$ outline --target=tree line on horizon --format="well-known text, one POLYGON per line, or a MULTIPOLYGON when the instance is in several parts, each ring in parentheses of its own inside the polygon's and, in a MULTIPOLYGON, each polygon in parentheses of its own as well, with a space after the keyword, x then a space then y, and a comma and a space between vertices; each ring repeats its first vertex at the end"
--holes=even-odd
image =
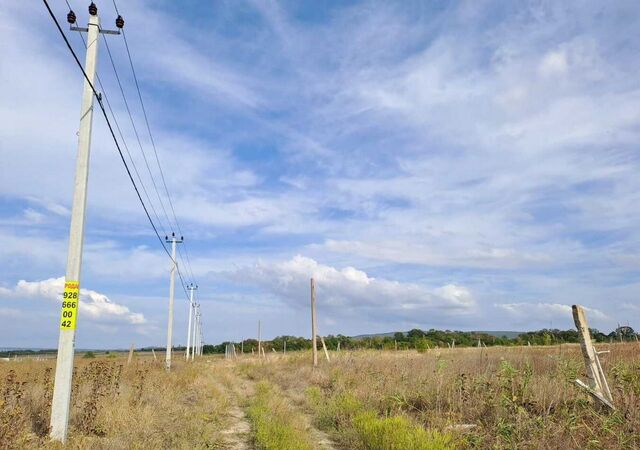
MULTIPOLYGON (((402 350, 415 349, 419 351, 424 351, 430 348, 446 348, 453 345, 457 347, 468 347, 477 346, 478 342, 486 346, 552 345, 570 343, 579 343, 579 336, 577 330, 544 329, 521 333, 515 337, 497 336, 481 332, 469 332, 431 329, 427 331, 417 329, 413 329, 407 332, 397 332, 392 335, 384 335, 361 337, 350 337, 339 334, 325 336, 324 340, 328 350, 343 350, 373 349, 378 350, 388 350, 397 349, 402 350)), ((308 350, 312 348, 312 343, 310 338, 291 336, 279 336, 271 340, 262 341, 261 345, 268 352, 276 351, 282 352, 286 346, 287 351, 308 350)), ((606 334, 596 329, 590 329, 592 339, 598 343, 613 342, 627 342, 637 340, 637 335, 631 327, 624 326, 606 334)), ((224 354, 227 345, 232 344, 236 345, 236 351, 246 353, 257 352, 259 342, 255 339, 246 339, 240 342, 234 342, 226 341, 216 345, 204 344, 203 353, 208 354, 224 354)))
MULTIPOLYGON (((339 334, 325 336, 324 340, 328 350, 338 350, 338 343, 341 350, 353 350, 364 349, 387 350, 397 349, 402 350, 414 349, 421 351, 436 347, 445 348, 453 344, 457 347, 466 347, 477 346, 479 341, 486 346, 552 345, 568 343, 579 343, 578 331, 574 330, 544 329, 521 333, 515 337, 497 336, 482 332, 469 332, 431 329, 427 331, 413 329, 407 332, 397 332, 390 335, 378 335, 362 337, 350 337, 339 334)), ((310 338, 291 336, 279 336, 271 340, 262 341, 263 348, 268 352, 274 351, 283 352, 285 341, 287 351, 309 350, 312 346, 310 338)), ((638 335, 630 326, 621 326, 607 334, 595 329, 590 329, 592 339, 597 343, 637 341, 638 335)), ((225 341, 219 344, 204 344, 202 354, 224 354, 227 344, 235 344, 237 353, 242 350, 246 353, 257 352, 258 344, 257 339, 247 339, 240 342, 225 341)), ((55 349, 30 350, 26 349, 0 351, 0 358, 19 356, 55 354, 55 349)), ((143 347, 135 351, 164 351, 165 347, 143 347)), ((186 351, 186 346, 175 346, 174 351, 186 351)), ((121 352, 129 351, 123 348, 121 352)), ((322 345, 318 339, 318 346, 322 345)))

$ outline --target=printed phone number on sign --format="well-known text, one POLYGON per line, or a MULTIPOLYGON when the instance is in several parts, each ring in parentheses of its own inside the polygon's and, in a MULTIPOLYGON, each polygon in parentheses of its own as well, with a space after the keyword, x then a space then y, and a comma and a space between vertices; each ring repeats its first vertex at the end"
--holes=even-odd
POLYGON ((76 327, 76 322, 79 299, 79 282, 75 281, 65 282, 65 288, 63 294, 61 321, 60 328, 63 330, 74 330, 76 327))

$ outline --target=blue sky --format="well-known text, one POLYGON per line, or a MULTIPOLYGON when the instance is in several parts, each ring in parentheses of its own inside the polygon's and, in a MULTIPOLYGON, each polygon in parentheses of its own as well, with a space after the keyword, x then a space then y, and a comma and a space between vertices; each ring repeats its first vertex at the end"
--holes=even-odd
MULTIPOLYGON (((151 127, 192 265, 181 270, 197 279, 207 342, 255 336, 259 318, 267 337, 283 334, 309 335, 308 279, 317 278, 320 333, 354 334, 416 328, 495 329, 514 330, 571 326, 570 304, 578 302, 588 307, 592 325, 608 331, 621 322, 639 328, 640 262, 640 121, 640 11, 632 0, 605 4, 596 1, 342 2, 217 1, 203 2, 135 1, 120 4, 151 127)), ((41 2, 8 1, 0 4, 0 316, 0 346, 56 346, 61 278, 64 274, 82 79, 41 2)), ((147 223, 100 115, 95 115, 82 284, 86 290, 78 326, 78 347, 121 347, 165 344, 169 262, 147 223)), ((153 191, 102 41, 98 72, 145 185, 153 191)), ((122 39, 108 39, 147 156, 152 155, 122 39)), ((185 342, 187 303, 178 290, 175 328, 176 344, 185 342)), ((115 15, 111 1, 97 2, 103 26, 111 28, 115 15)), ((69 0, 81 24, 87 20, 86 3, 69 0)), ((51 4, 63 24, 68 9, 62 0, 51 4)), ((77 53, 84 55, 80 37, 68 32, 77 53)), ((160 213, 162 234, 173 230, 160 213)))

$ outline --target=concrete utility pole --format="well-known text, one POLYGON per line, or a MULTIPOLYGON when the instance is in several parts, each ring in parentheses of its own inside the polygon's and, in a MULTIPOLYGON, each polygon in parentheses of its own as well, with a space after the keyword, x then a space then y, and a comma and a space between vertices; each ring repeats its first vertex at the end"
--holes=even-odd
POLYGON ((192 333, 192 317, 194 305, 193 295, 194 297, 194 291, 198 289, 197 284, 195 287, 192 282, 188 288, 190 292, 189 310, 188 329, 188 334, 186 354, 186 359, 189 360, 190 354, 190 348, 192 345, 191 339, 192 333))
POLYGON ((317 340, 317 329, 316 308, 315 285, 313 277, 310 281, 311 297, 311 307, 312 329, 312 345, 313 363, 313 367, 317 367, 318 363, 317 340))
POLYGON ((165 363, 166 370, 170 370, 171 366, 172 350, 172 340, 173 320, 174 298, 175 274, 177 270, 176 251, 176 245, 183 242, 183 238, 177 239, 173 232, 171 238, 165 237, 166 242, 172 244, 172 266, 170 278, 169 308, 168 321, 167 341, 165 363))
MULTIPOLYGON (((119 31, 100 30, 97 7, 92 2, 89 8, 89 22, 87 28, 70 27, 75 31, 83 31, 88 33, 85 66, 84 70, 87 78, 84 80, 78 136, 78 146, 67 260, 60 325, 60 329, 50 424, 50 437, 65 444, 67 438, 70 407, 77 318, 80 296, 80 285, 87 191, 89 168, 94 96, 93 86, 95 81, 100 33, 119 34, 119 31)), ((66 20, 72 25, 76 23, 76 15, 70 10, 66 20)), ((119 29, 125 24, 117 22, 119 29)))
POLYGON ((198 333, 196 336, 198 340, 198 356, 202 356, 202 320, 201 322, 202 317, 200 313, 200 305, 198 305, 198 333))
POLYGON ((198 355, 202 357, 203 344, 203 340, 202 329, 201 325, 200 314, 199 313, 198 328, 198 337, 199 335, 198 342, 198 355))
POLYGON ((195 314, 194 335, 194 354, 199 357, 199 342, 198 344, 199 338, 199 305, 197 305, 195 314))
POLYGON ((195 358, 195 347, 196 337, 197 325, 195 321, 197 320, 197 313, 199 305, 195 303, 194 303, 193 307, 194 311, 194 323, 192 331, 192 336, 193 350, 191 353, 191 360, 193 361, 195 358))

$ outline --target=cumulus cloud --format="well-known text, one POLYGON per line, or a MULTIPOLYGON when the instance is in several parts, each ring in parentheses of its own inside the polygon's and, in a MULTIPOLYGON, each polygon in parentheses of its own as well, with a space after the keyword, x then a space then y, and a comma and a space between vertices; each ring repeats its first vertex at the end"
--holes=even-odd
POLYGON ((273 294, 292 307, 304 308, 308 306, 310 278, 314 278, 318 295, 324 308, 333 312, 350 313, 357 311, 375 317, 412 319, 418 321, 427 322, 434 317, 443 317, 450 314, 467 315, 475 311, 476 302, 471 292, 465 287, 452 284, 430 289, 417 284, 372 277, 365 272, 353 267, 337 268, 319 263, 313 259, 298 255, 289 260, 281 262, 259 262, 250 267, 242 267, 229 274, 230 279, 263 289, 273 294))
MULTIPOLYGON (((496 307, 506 312, 511 317, 519 320, 536 321, 548 321, 557 320, 564 323, 572 318, 572 310, 571 305, 554 303, 524 303, 515 303, 495 304, 496 307)), ((612 319, 600 310, 593 308, 583 307, 587 313, 589 319, 610 322, 612 319)))
MULTIPOLYGON (((147 322, 143 314, 130 311, 128 307, 113 302, 105 295, 95 291, 87 289, 81 289, 80 294, 81 300, 79 304, 80 312, 80 316, 87 316, 91 319, 98 321, 116 321, 123 322, 135 325, 140 325, 147 322)), ((0 288, 0 296, 8 298, 39 298, 62 301, 61 293, 64 289, 65 277, 53 278, 40 281, 30 281, 20 280, 13 289, 5 288, 0 288)))

